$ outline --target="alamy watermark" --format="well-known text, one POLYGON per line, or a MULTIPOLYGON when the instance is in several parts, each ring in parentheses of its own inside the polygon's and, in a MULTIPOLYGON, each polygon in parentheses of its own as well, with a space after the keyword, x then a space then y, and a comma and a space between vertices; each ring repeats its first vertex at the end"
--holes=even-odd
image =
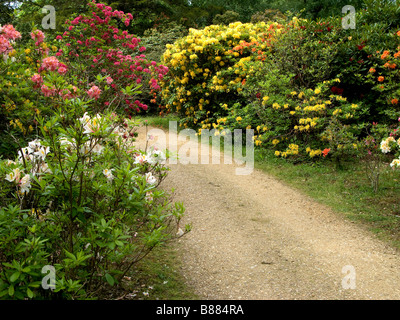
POLYGON ((342 8, 342 13, 345 14, 347 13, 347 15, 343 17, 342 18, 342 28, 347 30, 348 29, 355 29, 356 27, 356 12, 354 7, 350 5, 347 5, 342 8))
POLYGON ((46 265, 42 268, 41 272, 42 274, 46 274, 43 278, 41 284, 43 289, 47 290, 48 289, 54 290, 56 287, 56 271, 54 266, 49 265, 46 265))
POLYGON ((44 17, 43 17, 41 25, 43 29, 56 29, 56 12, 54 6, 49 5, 45 5, 42 9, 42 13, 44 14, 49 13, 44 17))
POLYGON ((342 288, 345 289, 356 289, 356 272, 354 266, 350 265, 347 265, 342 268, 342 273, 346 275, 342 278, 342 288))

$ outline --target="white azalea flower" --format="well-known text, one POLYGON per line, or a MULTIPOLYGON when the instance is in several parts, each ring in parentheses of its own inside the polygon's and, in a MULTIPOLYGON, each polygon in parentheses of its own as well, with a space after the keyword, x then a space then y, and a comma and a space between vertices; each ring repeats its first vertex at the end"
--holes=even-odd
POLYGON ((380 145, 380 150, 381 148, 382 153, 389 153, 391 150, 387 140, 383 140, 380 145))
POLYGON ((11 164, 15 164, 17 163, 13 161, 8 159, 6 163, 7 166, 10 166, 11 164))
POLYGON ((147 154, 148 161, 152 164, 159 163, 160 163, 166 160, 166 156, 165 155, 161 150, 155 149, 151 151, 147 154))
POLYGON ((107 179, 111 181, 112 179, 113 181, 114 177, 112 173, 112 170, 114 169, 105 169, 104 168, 103 173, 106 177, 107 179))
POLYGON ((34 155, 43 160, 45 159, 47 155, 50 151, 50 147, 41 147, 37 150, 39 151, 34 152, 34 155))
POLYGON ((180 236, 184 235, 184 231, 180 228, 179 228, 176 234, 178 235, 176 236, 180 236))
POLYGON ((85 113, 84 117, 80 119, 84 129, 84 134, 88 134, 93 133, 99 130, 100 128, 101 117, 98 113, 94 118, 91 118, 85 113))
POLYGON ((5 179, 10 182, 16 181, 17 182, 19 181, 21 173, 21 170, 19 168, 15 168, 12 172, 6 175, 5 179))
POLYGON ((28 193, 31 187, 30 181, 30 177, 29 175, 25 175, 20 181, 19 183, 21 190, 20 188, 21 193, 28 193))
POLYGON ((400 167, 400 159, 395 159, 391 162, 390 166, 393 167, 400 167))
POLYGON ((33 159, 33 153, 34 151, 29 147, 24 147, 26 148, 22 148, 19 152, 18 150, 18 162, 22 163, 23 161, 23 157, 25 160, 32 161, 33 159))
POLYGON ((72 142, 65 137, 61 137, 59 140, 59 141, 61 145, 62 146, 73 147, 75 142, 75 139, 72 138, 72 142))
POLYGON ((155 185, 153 184, 156 184, 157 180, 152 174, 153 173, 149 172, 145 174, 146 180, 147 183, 155 185))
POLYGON ((40 172, 45 173, 52 173, 51 169, 49 168, 47 163, 43 162, 42 163, 40 166, 40 172))
POLYGON ((40 140, 36 139, 28 143, 29 148, 34 151, 35 151, 41 147, 41 145, 40 140))
POLYGON ((104 148, 104 147, 99 144, 96 144, 93 148, 92 150, 94 153, 101 154, 104 148))
POLYGON ((147 156, 148 155, 140 155, 142 154, 138 155, 135 158, 135 159, 134 163, 137 164, 142 164, 148 161, 147 156))
POLYGON ((151 191, 147 192, 146 191, 145 200, 145 201, 149 202, 153 201, 153 195, 151 191))
POLYGON ((90 121, 90 117, 86 111, 81 119, 80 117, 79 120, 83 125, 85 125, 90 121))

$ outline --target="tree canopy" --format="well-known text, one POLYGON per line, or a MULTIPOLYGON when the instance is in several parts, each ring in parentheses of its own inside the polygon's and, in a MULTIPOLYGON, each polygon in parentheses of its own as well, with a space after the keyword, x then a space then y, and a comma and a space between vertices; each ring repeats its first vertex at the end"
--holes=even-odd
MULTIPOLYGON (((131 13, 134 18, 128 30, 140 36, 147 30, 161 24, 171 21, 186 27, 202 28, 213 23, 215 17, 228 11, 237 13, 239 21, 250 22, 253 14, 270 9, 278 10, 283 13, 290 11, 296 14, 302 11, 302 16, 309 19, 321 18, 334 15, 342 15, 342 7, 346 5, 353 5, 358 11, 370 0, 232 0, 228 1, 224 0, 104 0, 103 2, 115 9, 131 13)), ((56 10, 57 24, 57 31, 61 31, 63 22, 72 14, 84 13, 87 9, 86 1, 78 0, 38 0, 10 1, 0 0, 0 23, 4 24, 12 18, 16 19, 20 29, 27 25, 35 24, 39 26, 45 14, 40 10, 46 5, 52 5, 56 10), (13 14, 15 7, 17 10, 13 14)))

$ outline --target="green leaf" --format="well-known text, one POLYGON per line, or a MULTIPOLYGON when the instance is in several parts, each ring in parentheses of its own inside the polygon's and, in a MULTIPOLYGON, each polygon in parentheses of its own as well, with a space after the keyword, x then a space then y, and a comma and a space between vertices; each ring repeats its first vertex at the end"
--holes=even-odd
POLYGON ((8 290, 8 294, 11 296, 13 296, 15 291, 14 288, 14 287, 15 286, 11 285, 8 290))
POLYGON ((18 271, 14 273, 13 273, 10 278, 11 283, 12 282, 15 282, 19 277, 20 276, 20 272, 18 271))
POLYGON ((0 292, 0 297, 2 297, 8 293, 8 290, 7 289, 0 292))
POLYGON ((105 277, 108 283, 112 286, 113 286, 115 282, 114 278, 109 274, 107 273, 106 272, 105 277))
POLYGON ((23 267, 22 272, 27 273, 28 273, 32 270, 31 269, 29 266, 24 268, 23 267))
POLYGON ((33 298, 34 295, 32 291, 28 288, 27 289, 27 295, 29 298, 33 298))
POLYGON ((123 246, 124 244, 122 241, 118 240, 116 240, 115 243, 117 246, 123 246))

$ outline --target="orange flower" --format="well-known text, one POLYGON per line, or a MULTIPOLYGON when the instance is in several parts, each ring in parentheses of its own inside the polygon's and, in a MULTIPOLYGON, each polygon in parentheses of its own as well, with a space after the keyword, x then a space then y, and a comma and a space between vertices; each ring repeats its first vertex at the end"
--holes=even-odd
POLYGON ((394 54, 394 58, 398 58, 400 55, 400 51, 398 51, 398 52, 394 54))
POLYGON ((376 72, 376 69, 375 69, 371 67, 369 70, 370 73, 372 73, 376 72))
POLYGON ((397 33, 397 36, 400 36, 400 29, 397 33))
POLYGON ((330 152, 330 148, 327 148, 322 151, 323 155, 323 157, 326 157, 329 152, 330 152))
POLYGON ((390 53, 390 51, 386 50, 385 50, 381 56, 381 59, 385 59, 390 53))
POLYGON ((383 76, 379 76, 378 79, 379 82, 383 82, 384 81, 384 77, 383 76))
POLYGON ((394 105, 398 103, 398 99, 394 98, 391 100, 392 105, 393 104, 394 105))

